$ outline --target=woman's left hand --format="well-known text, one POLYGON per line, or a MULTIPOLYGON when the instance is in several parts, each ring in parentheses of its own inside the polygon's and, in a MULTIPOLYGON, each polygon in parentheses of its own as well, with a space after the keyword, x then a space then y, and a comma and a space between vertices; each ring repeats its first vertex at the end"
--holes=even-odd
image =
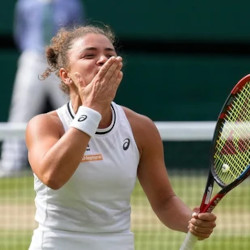
POLYGON ((194 212, 190 221, 189 222, 188 228, 190 232, 194 235, 198 237, 199 240, 202 240, 207 238, 210 237, 211 234, 216 225, 215 220, 216 222, 216 216, 212 213, 200 213, 194 212))

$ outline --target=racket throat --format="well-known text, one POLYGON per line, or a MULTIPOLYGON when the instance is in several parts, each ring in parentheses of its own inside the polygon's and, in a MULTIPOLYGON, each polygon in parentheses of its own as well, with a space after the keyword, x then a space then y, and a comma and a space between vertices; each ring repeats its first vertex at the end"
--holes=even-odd
POLYGON ((203 198, 200 208, 200 212, 204 211, 204 210, 209 203, 212 195, 213 189, 213 183, 211 183, 206 189, 204 195, 203 194, 203 198))
POLYGON ((226 194, 219 193, 209 202, 210 203, 206 205, 202 211, 202 212, 206 212, 211 213, 213 210, 221 200, 224 196, 226 194))

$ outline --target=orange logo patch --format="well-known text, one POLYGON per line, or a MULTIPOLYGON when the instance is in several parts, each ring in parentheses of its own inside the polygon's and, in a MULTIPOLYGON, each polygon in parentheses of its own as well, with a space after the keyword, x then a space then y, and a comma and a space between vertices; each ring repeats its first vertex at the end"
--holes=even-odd
POLYGON ((81 162, 96 161, 104 160, 103 159, 102 154, 95 154, 93 155, 84 155, 81 162))

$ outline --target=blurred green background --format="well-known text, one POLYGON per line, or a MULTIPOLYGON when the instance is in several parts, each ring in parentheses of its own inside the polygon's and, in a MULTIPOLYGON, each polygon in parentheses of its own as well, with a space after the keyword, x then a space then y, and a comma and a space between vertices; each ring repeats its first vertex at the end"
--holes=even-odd
MULTIPOLYGON (((228 93, 240 78, 249 73, 250 65, 250 23, 248 19, 250 2, 243 0, 239 3, 224 0, 218 1, 213 0, 207 1, 162 0, 136 1, 130 0, 124 1, 108 0, 104 1, 96 0, 84 0, 88 22, 102 22, 111 26, 116 34, 118 39, 119 53, 123 56, 125 64, 124 69, 124 78, 117 94, 115 101, 120 104, 131 108, 150 117, 153 121, 205 121, 216 120, 221 107, 228 93)), ((7 120, 14 78, 17 65, 18 52, 14 42, 12 33, 14 0, 9 0, 2 3, 0 19, 0 65, 1 75, 0 98, 1 105, 0 114, 0 122, 7 120)), ((177 147, 175 143, 170 143, 165 147, 168 152, 166 159, 171 166, 206 166, 208 162, 208 155, 200 152, 209 152, 209 144, 205 142, 197 145, 190 142, 177 147), (181 159, 174 160, 179 154, 180 150, 187 155, 181 159), (199 156, 200 160, 194 160, 194 155, 199 156)), ((30 99, 31 105, 34 100, 30 99)))
MULTIPOLYGON (((213 0, 207 1, 162 0, 148 1, 139 0, 135 1, 130 0, 124 1, 108 0, 104 1, 96 0, 84 0, 88 22, 100 21, 110 25, 118 37, 120 49, 125 61, 124 78, 116 99, 118 103, 128 106, 149 116, 154 120, 174 120, 178 121, 201 120, 215 120, 227 93, 238 80, 249 72, 250 64, 250 22, 248 21, 250 2, 243 0, 239 3, 224 0, 218 1, 213 0)), ((18 52, 13 41, 12 34, 14 0, 9 0, 2 3, 0 19, 0 57, 1 81, 0 98, 1 102, 0 121, 7 121, 11 92, 16 69, 16 61, 18 57, 18 52)))

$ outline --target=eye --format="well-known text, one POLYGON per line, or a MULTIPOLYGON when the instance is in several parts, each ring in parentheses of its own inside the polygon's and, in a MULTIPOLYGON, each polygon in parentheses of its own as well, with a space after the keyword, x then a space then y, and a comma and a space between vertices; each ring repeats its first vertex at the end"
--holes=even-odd
POLYGON ((116 54, 107 54, 106 57, 109 58, 113 56, 116 56, 116 54))
POLYGON ((95 54, 87 54, 83 56, 83 58, 90 59, 95 57, 95 54))

